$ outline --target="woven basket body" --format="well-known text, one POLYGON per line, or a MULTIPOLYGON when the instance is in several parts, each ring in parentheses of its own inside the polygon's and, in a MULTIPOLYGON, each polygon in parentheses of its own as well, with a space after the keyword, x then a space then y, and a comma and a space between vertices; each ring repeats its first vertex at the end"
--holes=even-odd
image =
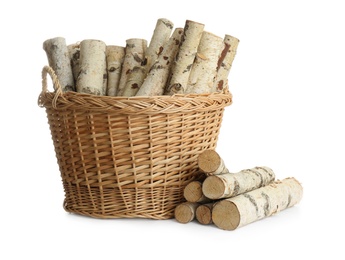
POLYGON ((43 89, 39 99, 40 106, 45 106, 65 193, 64 207, 66 211, 98 218, 142 218, 163 219, 172 218, 176 206, 183 201, 183 189, 191 181, 200 177, 197 165, 197 156, 206 149, 215 149, 225 107, 231 104, 231 93, 217 93, 209 95, 185 95, 150 97, 117 97, 97 96, 70 92, 62 93, 53 71, 48 67, 43 68, 43 89), (47 89, 47 72, 52 77, 55 91, 50 93, 47 89))

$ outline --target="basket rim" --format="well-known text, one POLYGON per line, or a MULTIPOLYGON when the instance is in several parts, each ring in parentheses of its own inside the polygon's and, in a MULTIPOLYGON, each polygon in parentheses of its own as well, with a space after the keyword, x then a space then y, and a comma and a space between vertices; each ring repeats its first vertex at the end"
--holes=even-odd
POLYGON ((131 97, 109 96, 100 96, 89 94, 74 92, 62 92, 61 88, 54 71, 48 66, 44 66, 42 73, 42 90, 38 99, 38 104, 40 107, 51 108, 55 110, 72 110, 105 111, 119 112, 127 114, 144 114, 167 113, 186 113, 194 111, 198 112, 221 109, 232 104, 232 95, 226 87, 222 92, 209 93, 203 94, 175 94, 170 96, 166 95, 156 96, 135 96, 131 97), (47 87, 47 73, 51 76, 54 88, 53 92, 49 91, 47 87))

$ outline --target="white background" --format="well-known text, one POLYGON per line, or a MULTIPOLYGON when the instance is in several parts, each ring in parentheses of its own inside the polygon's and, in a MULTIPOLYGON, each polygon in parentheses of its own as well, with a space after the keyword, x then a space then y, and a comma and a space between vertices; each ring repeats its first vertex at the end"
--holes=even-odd
POLYGON ((0 170, 1 218, 1 259, 124 259, 294 259, 345 259, 344 246, 344 171, 345 140, 344 136, 345 40, 344 27, 345 23, 344 8, 341 0, 313 1, 294 0, 284 1, 134 1, 2 1, 0 5, 1 38, 0 45, 1 125, 0 132, 2 153, 0 170), (229 34, 241 39, 229 78, 230 88, 233 95, 233 104, 226 109, 217 150, 231 171, 262 165, 272 167, 278 179, 293 176, 303 184, 304 196, 300 204, 276 215, 233 231, 224 231, 212 226, 203 226, 195 222, 184 225, 172 220, 162 221, 139 219, 98 220, 66 213, 62 207, 64 195, 44 109, 37 107, 37 98, 41 89, 41 68, 48 63, 42 47, 43 40, 58 36, 66 37, 67 44, 89 38, 104 40, 108 44, 124 45, 126 39, 134 37, 150 40, 157 18, 168 18, 178 27, 183 27, 186 18, 206 24, 204 29, 219 35, 229 34))

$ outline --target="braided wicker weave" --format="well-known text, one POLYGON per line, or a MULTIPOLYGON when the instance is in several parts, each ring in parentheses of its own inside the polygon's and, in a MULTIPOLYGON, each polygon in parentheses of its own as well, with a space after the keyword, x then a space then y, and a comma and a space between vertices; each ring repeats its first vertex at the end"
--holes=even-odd
POLYGON ((221 124, 224 108, 232 103, 232 98, 229 92, 200 95, 184 95, 145 97, 120 97, 98 96, 73 92, 62 93, 61 87, 53 70, 46 65, 42 72, 42 90, 38 102, 41 107, 45 107, 65 193, 64 207, 66 211, 98 218, 141 218, 164 219, 173 217, 175 207, 183 201, 183 190, 186 185, 200 176, 197 166, 197 156, 206 149, 215 149, 221 124), (49 92, 47 88, 47 73, 52 77, 55 92, 49 92))

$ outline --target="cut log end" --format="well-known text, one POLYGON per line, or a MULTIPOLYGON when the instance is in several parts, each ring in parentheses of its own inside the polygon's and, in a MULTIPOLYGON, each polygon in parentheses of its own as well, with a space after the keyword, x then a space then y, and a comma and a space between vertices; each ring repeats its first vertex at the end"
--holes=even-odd
POLYGON ((218 154, 218 153, 213 150, 205 150, 205 151, 201 153, 198 157, 198 166, 202 172, 207 173, 215 172, 218 168, 221 163, 221 158, 218 154))
POLYGON ((195 26, 199 26, 204 27, 204 24, 202 23, 191 20, 186 20, 186 21, 187 26, 189 24, 194 24, 195 26))
POLYGON ((157 20, 161 22, 164 24, 164 25, 172 30, 174 26, 173 22, 165 18, 161 18, 157 20))
POLYGON ((200 205, 196 210, 196 218, 198 222, 202 224, 207 225, 212 223, 212 205, 206 204, 204 205, 200 205))
POLYGON ((212 199, 218 199, 222 197, 226 188, 226 186, 222 179, 217 176, 218 175, 215 175, 207 177, 203 183, 202 188, 202 192, 207 198, 212 199))
POLYGON ((175 208, 175 219, 180 223, 185 224, 191 222, 195 217, 195 212, 196 204, 190 203, 186 202, 188 203, 183 203, 179 205, 175 208))
POLYGON ((214 224, 218 227, 224 230, 234 230, 239 226, 240 222, 240 213, 237 207, 233 202, 225 200, 222 200, 215 204, 212 211, 212 219, 214 224))
POLYGON ((197 181, 192 181, 194 182, 191 182, 185 187, 184 192, 184 196, 187 201, 192 202, 198 202, 203 196, 202 189, 202 185, 201 183, 197 181))

